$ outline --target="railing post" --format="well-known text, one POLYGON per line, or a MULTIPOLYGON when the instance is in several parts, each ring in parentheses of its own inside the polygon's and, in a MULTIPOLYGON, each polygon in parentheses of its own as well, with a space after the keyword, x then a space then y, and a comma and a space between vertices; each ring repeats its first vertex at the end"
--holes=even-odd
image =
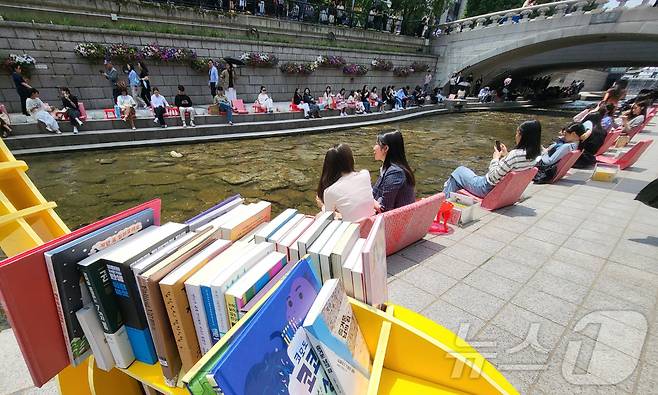
POLYGON ((514 12, 509 12, 504 15, 505 21, 503 24, 504 25, 511 25, 513 22, 513 17, 517 16, 518 15, 514 12))
POLYGON ((460 25, 462 26, 461 30, 462 32, 466 32, 472 30, 471 25, 472 25, 472 21, 466 21, 460 25))
POLYGON ((552 17, 553 18, 560 18, 564 16, 565 16, 567 10, 569 6, 570 5, 564 4, 559 4, 554 7, 555 11, 552 17))
POLYGON ((546 13, 550 11, 549 7, 543 7, 538 10, 539 15, 534 19, 539 20, 547 19, 546 18, 546 13))
POLYGON ((474 30, 476 30, 484 28, 484 24, 486 23, 487 19, 488 18, 481 18, 483 17, 476 19, 475 24, 474 30))

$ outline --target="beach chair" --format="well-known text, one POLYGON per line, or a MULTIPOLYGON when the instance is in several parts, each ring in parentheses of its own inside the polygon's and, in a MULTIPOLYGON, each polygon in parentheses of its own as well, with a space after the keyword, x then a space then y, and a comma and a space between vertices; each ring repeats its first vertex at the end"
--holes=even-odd
POLYGON ((103 110, 104 114, 104 118, 109 120, 110 119, 116 119, 116 114, 114 108, 109 108, 111 109, 105 109, 103 110))
POLYGON ((386 255, 389 256, 421 239, 427 234, 429 227, 432 223, 442 202, 445 201, 445 194, 439 193, 419 200, 414 203, 402 207, 369 217, 363 218, 359 220, 361 237, 367 237, 373 224, 378 216, 383 216, 386 239, 386 255))
POLYGON ((603 143, 595 155, 601 155, 604 153, 614 145, 621 134, 622 134, 620 130, 610 130, 612 131, 608 132, 605 138, 603 143))
POLYGON ((296 105, 297 104, 291 103, 289 107, 290 112, 299 112, 304 111, 296 105))
POLYGON ((481 202, 481 207, 486 210, 493 211, 507 206, 514 205, 520 198, 525 189, 532 181, 538 170, 536 167, 519 171, 512 171, 503 177, 503 178, 484 198, 480 198, 463 189, 457 192, 472 197, 481 202))
POLYGON ((252 105, 252 109, 254 113, 268 113, 267 108, 261 105, 257 102, 252 105))
POLYGON ((237 114, 248 114, 248 112, 242 99, 235 99, 232 101, 232 105, 234 109, 237 114))
POLYGON ((618 157, 606 156, 601 155, 597 155, 596 158, 598 162, 603 163, 615 165, 619 165, 621 170, 623 170, 629 167, 633 166, 640 157, 652 143, 654 139, 647 139, 649 140, 644 140, 637 143, 629 150, 618 157))
POLYGON ((565 176, 582 154, 582 150, 576 150, 570 152, 566 155, 558 162, 555 176, 551 179, 550 183, 554 183, 558 181, 565 176))

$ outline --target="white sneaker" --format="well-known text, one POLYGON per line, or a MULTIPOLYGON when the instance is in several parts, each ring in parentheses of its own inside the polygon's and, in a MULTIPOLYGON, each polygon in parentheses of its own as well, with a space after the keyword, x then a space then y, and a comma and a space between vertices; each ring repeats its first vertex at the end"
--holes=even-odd
POLYGON ((154 124, 155 123, 158 123, 158 121, 157 117, 153 119, 154 124))
POLYGON ((78 132, 79 132, 77 127, 74 126, 73 129, 73 134, 78 134, 78 132))
POLYGON ((54 132, 54 131, 50 126, 46 126, 45 129, 49 132, 54 132))
POLYGON ((182 125, 184 128, 187 128, 187 126, 186 122, 183 122, 182 125))
POLYGON ((76 118, 76 122, 80 125, 78 126, 83 126, 83 122, 78 118, 76 118))
POLYGON ((133 125, 132 130, 136 130, 136 127, 134 126, 133 125))
POLYGON ((195 127, 196 126, 194 122, 192 121, 191 120, 190 125, 191 127, 195 127))
POLYGON ((169 126, 166 124, 164 124, 163 127, 166 128, 169 126))

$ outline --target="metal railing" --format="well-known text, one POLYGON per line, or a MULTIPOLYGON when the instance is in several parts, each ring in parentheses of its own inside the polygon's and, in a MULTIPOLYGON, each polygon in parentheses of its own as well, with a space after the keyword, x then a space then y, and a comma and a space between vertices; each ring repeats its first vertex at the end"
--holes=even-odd
POLYGON ((316 1, 261 0, 144 0, 149 2, 175 6, 182 6, 228 13, 232 12, 297 21, 319 25, 347 27, 357 29, 364 29, 399 35, 413 36, 429 38, 434 29, 428 19, 414 20, 405 20, 400 16, 388 11, 374 9, 366 11, 355 10, 340 6, 322 4, 316 1))
MULTIPOLYGON (((451 34, 490 27, 509 25, 516 23, 524 23, 529 21, 563 17, 583 14, 587 12, 594 13, 601 13, 613 10, 622 10, 627 9, 628 0, 567 0, 501 11, 472 17, 454 21, 439 25, 443 34, 451 34)), ((642 0, 641 4, 636 7, 651 7, 656 0, 642 0)))

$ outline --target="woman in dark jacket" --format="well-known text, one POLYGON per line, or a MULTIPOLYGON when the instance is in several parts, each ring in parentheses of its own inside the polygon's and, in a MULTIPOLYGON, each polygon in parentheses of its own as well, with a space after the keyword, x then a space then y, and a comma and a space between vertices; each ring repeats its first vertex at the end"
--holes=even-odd
POLYGON ((315 118, 321 118, 320 114, 319 113, 319 107, 316 103, 315 99, 311 93, 309 88, 305 88, 304 93, 302 98, 304 103, 308 104, 309 108, 309 115, 315 118))
POLYGON ((84 125, 80 118, 81 116, 81 112, 79 108, 79 103, 77 97, 71 94, 70 90, 66 87, 62 87, 60 91, 61 95, 63 108, 67 115, 73 128, 73 133, 76 134, 78 133, 78 126, 84 125))
POLYGON ((373 149, 375 160, 382 161, 383 164, 380 170, 380 175, 373 187, 373 194, 375 201, 375 210, 379 212, 392 210, 415 202, 415 177, 407 161, 404 146, 403 135, 398 130, 377 135, 377 141, 373 149))
POLYGON ((145 105, 150 107, 151 87, 149 72, 147 67, 142 61, 138 61, 137 65, 140 71, 139 76, 142 84, 141 95, 142 100, 147 104, 145 105))

